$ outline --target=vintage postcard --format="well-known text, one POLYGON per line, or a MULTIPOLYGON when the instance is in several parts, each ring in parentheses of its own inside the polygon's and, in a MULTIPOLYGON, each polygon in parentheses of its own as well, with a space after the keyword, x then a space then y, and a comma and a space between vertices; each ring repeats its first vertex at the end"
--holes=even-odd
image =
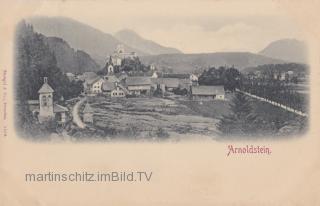
POLYGON ((30 1, 3 1, 0 14, 1 42, 0 54, 1 68, 1 105, 0 178, 4 186, 0 191, 0 205, 46 206, 69 205, 247 205, 320 205, 319 182, 320 169, 318 113, 319 109, 319 57, 320 17, 316 10, 320 3, 315 1, 229 0, 163 0, 106 0, 34 0, 30 1))

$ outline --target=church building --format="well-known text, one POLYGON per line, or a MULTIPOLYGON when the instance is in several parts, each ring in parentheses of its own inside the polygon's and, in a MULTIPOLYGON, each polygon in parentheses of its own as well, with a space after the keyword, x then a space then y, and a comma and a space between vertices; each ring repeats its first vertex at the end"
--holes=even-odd
POLYGON ((38 108, 33 111, 34 112, 38 112, 38 119, 40 123, 51 120, 55 120, 59 123, 65 124, 66 120, 66 114, 69 110, 67 108, 60 105, 54 103, 53 100, 53 95, 54 91, 50 85, 48 83, 47 77, 44 77, 44 83, 41 87, 38 92, 39 94, 38 108))

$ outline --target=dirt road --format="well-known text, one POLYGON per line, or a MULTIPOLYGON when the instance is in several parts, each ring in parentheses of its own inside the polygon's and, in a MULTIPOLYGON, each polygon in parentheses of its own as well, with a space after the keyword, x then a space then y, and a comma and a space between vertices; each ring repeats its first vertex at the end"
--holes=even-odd
POLYGON ((83 129, 83 128, 87 127, 86 126, 82 121, 79 115, 79 109, 81 105, 85 100, 85 98, 83 98, 75 104, 72 110, 73 120, 73 121, 78 127, 83 129))

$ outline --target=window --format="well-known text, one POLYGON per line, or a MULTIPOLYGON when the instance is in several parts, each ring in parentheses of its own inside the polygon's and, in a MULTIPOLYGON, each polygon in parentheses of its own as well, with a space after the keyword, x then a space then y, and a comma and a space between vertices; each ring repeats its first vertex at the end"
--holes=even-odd
POLYGON ((47 106, 47 100, 46 96, 43 96, 42 99, 42 106, 47 106))

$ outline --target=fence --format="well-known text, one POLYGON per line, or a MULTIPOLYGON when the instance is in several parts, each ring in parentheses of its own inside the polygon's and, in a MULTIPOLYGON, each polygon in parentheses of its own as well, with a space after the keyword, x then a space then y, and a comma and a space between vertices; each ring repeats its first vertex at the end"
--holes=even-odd
POLYGON ((262 101, 269 103, 273 105, 281 108, 285 110, 296 114, 302 116, 306 117, 309 115, 300 111, 287 106, 273 101, 268 99, 257 96, 247 92, 242 91, 238 89, 236 89, 236 91, 244 94, 251 97, 259 100, 262 101))

